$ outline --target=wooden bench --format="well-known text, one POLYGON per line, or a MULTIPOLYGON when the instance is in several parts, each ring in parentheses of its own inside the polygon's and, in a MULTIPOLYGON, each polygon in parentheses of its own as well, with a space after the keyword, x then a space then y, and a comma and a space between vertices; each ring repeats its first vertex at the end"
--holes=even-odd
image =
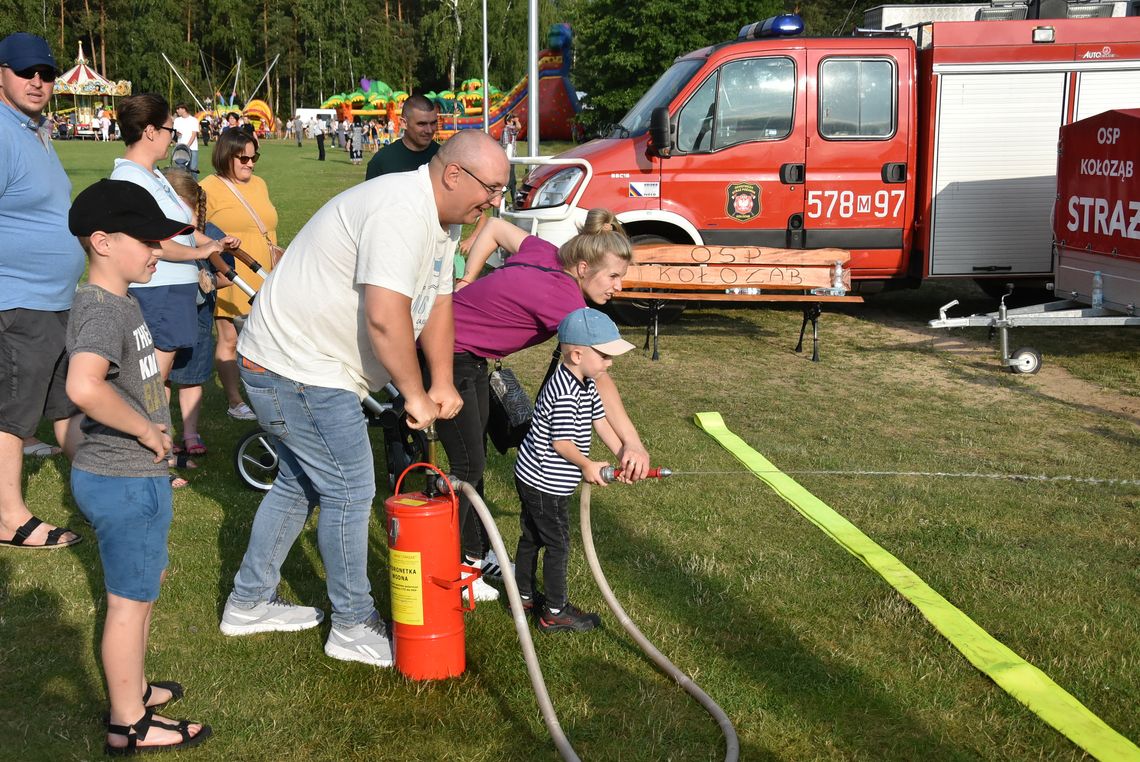
POLYGON ((614 294, 614 299, 643 302, 648 310, 646 349, 652 344, 652 360, 658 360, 659 313, 667 302, 804 302, 804 318, 795 352, 801 352, 806 324, 811 321, 813 331, 813 361, 818 362, 818 322, 824 302, 862 303, 862 297, 848 295, 851 285, 849 268, 850 252, 833 248, 809 250, 745 247, 652 244, 635 246, 633 262, 622 280, 623 290, 614 294))

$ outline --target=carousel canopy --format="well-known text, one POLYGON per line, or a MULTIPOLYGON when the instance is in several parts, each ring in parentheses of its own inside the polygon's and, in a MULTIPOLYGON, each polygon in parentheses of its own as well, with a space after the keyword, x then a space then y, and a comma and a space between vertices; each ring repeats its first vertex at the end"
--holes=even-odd
POLYGON ((105 78, 87 64, 83 54, 81 41, 79 47, 79 54, 76 60, 76 65, 56 79, 54 89, 55 94, 126 96, 131 94, 131 82, 127 81, 113 82, 105 78))

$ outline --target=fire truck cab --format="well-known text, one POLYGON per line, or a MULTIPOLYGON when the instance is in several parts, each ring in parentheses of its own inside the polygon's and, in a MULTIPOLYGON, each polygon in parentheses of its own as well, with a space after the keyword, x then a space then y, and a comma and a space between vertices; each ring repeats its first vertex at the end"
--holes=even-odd
MULTIPOLYGON (((681 55, 609 134, 539 164, 528 176, 517 207, 504 213, 517 224, 557 244, 569 239, 592 206, 612 209, 637 241, 708 245, 846 249, 852 253, 851 272, 857 281, 961 277, 978 278, 1049 277, 1053 270, 1050 215, 1054 200, 1058 128, 1110 108, 1140 107, 1140 18, 1042 18, 1019 20, 921 21, 841 38, 805 38, 799 17, 781 16, 744 27, 737 39, 681 55)), ((908 6, 908 12, 938 16, 927 6, 908 6)), ((1113 13, 1132 12, 1125 3, 1106 3, 1113 13)), ((881 22, 885 6, 868 12, 881 22)), ((979 18, 988 5, 968 7, 979 18)))

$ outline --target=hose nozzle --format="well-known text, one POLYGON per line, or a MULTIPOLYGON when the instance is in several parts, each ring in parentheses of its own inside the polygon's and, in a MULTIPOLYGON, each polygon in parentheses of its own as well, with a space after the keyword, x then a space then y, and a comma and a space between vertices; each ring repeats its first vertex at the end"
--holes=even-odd
MULTIPOLYGON (((601 476, 607 483, 611 483, 620 477, 623 471, 620 467, 606 466, 601 471, 601 476)), ((647 470, 646 478, 664 478, 672 475, 672 471, 669 468, 658 467, 647 470)))

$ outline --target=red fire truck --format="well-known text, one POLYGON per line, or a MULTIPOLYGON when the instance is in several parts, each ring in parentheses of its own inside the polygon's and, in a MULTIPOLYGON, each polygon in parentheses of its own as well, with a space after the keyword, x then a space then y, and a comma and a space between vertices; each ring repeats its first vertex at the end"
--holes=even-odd
MULTIPOLYGON (((862 30, 846 38, 804 38, 798 16, 782 16, 745 27, 737 39, 681 55, 608 135, 541 163, 528 175, 516 208, 504 214, 523 227, 559 244, 573 234, 590 207, 614 209, 637 242, 850 250, 854 288, 874 282, 966 277, 997 282, 1053 277, 1050 215, 1054 202, 1058 131, 1062 125, 1111 109, 1140 106, 1140 19, 1128 2, 1067 4, 1064 0, 1033 0, 982 6, 905 6, 905 13, 925 14, 893 30, 862 30), (1004 20, 942 21, 941 8, 1004 20), (1111 14, 1121 18, 1069 18, 1111 14)), ((892 5, 868 12, 876 20, 888 19, 892 5)))

